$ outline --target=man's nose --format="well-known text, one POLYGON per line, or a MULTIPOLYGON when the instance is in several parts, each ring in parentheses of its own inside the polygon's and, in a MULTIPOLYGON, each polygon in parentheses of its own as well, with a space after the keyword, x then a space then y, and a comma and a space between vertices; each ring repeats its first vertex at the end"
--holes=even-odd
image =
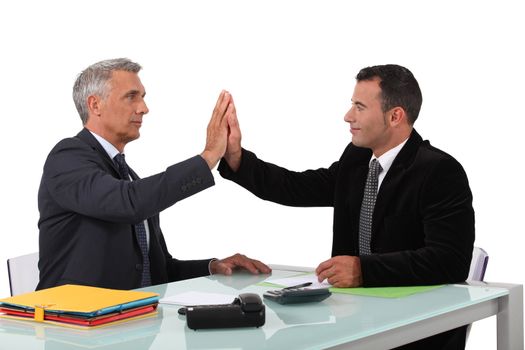
POLYGON ((345 114, 344 119, 344 121, 349 123, 355 121, 354 118, 353 108, 352 108, 345 114))
POLYGON ((149 111, 149 109, 146 104, 144 100, 140 103, 138 107, 137 114, 143 114, 143 115, 148 113, 149 111))

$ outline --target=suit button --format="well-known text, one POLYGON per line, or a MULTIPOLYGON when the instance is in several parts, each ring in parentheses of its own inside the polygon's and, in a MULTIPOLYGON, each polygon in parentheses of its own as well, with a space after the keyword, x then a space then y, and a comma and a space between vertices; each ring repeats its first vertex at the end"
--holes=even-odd
POLYGON ((197 185, 198 184, 201 184, 202 182, 202 178, 198 177, 196 180, 197 185))
POLYGON ((184 193, 187 189, 187 186, 185 185, 181 186, 182 193, 183 191, 184 193))
POLYGON ((135 265, 136 270, 141 271, 142 271, 142 264, 138 263, 135 265))

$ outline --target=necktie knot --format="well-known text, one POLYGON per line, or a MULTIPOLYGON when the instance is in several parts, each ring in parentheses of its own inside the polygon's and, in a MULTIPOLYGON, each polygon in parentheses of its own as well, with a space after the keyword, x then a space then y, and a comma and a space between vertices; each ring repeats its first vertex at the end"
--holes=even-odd
POLYGON ((369 174, 369 176, 374 176, 372 177, 378 178, 379 175, 382 170, 381 164, 376 160, 378 159, 373 159, 370 165, 369 174))
POLYGON ((119 172, 122 178, 126 180, 129 180, 129 168, 125 160, 125 155, 120 153, 116 155, 115 154, 114 160, 118 166, 119 172))

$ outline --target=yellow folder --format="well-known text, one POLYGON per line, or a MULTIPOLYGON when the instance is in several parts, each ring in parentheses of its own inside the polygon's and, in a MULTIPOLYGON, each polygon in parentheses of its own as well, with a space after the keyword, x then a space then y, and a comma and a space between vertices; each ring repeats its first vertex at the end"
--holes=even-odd
POLYGON ((34 319, 42 321, 45 312, 76 315, 87 317, 92 317, 133 308, 157 303, 159 294, 150 292, 118 290, 78 285, 65 285, 15 296, 8 298, 0 299, 0 307, 18 307, 28 311, 34 311, 34 319))

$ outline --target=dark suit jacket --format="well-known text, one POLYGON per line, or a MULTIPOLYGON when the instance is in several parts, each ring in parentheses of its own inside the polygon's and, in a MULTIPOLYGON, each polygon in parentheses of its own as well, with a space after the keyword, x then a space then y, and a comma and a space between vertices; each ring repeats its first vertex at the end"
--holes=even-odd
MULTIPOLYGON (((426 285, 463 282, 468 275, 474 240, 474 212, 472 206, 472 196, 466 175, 460 164, 449 155, 433 147, 414 130, 397 156, 382 183, 378 193, 373 216, 371 248, 373 255, 360 256, 364 287, 384 286, 426 285)), ((358 255, 358 238, 360 209, 372 150, 350 145, 345 150, 340 159, 329 167, 301 172, 294 172, 260 160, 251 152, 243 150, 241 166, 235 174, 223 159, 219 167, 221 175, 236 182, 261 198, 289 206, 334 206, 332 256, 343 255, 358 255)))
POLYGON ((117 166, 98 142, 87 129, 83 129, 77 136, 60 141, 49 154, 45 164, 38 196, 40 216, 39 224, 40 280, 37 289, 41 289, 69 283, 120 289, 131 289, 140 287, 142 264, 141 252, 133 230, 133 224, 148 219, 150 235, 149 249, 152 283, 157 284, 209 274, 208 269, 209 260, 182 261, 172 258, 168 251, 159 223, 159 212, 171 206, 176 202, 214 185, 213 177, 205 161, 199 155, 169 167, 163 172, 140 180, 131 169, 131 176, 135 181, 126 181, 120 178, 117 166))

